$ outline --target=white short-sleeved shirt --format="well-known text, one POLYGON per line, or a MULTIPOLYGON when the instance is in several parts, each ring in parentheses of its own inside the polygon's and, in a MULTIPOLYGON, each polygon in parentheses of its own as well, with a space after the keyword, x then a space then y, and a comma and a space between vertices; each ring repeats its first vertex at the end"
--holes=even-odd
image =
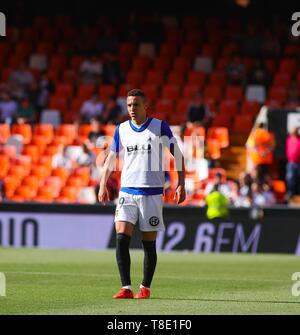
POLYGON ((162 194, 165 180, 165 172, 163 166, 162 147, 170 143, 174 143, 175 139, 170 128, 166 122, 158 119, 149 117, 139 128, 133 124, 131 120, 121 123, 117 128, 114 135, 114 140, 111 147, 111 151, 118 152, 124 149, 124 162, 121 177, 121 191, 131 194, 140 195, 151 195, 162 194), (163 146, 159 143, 164 143, 163 146))

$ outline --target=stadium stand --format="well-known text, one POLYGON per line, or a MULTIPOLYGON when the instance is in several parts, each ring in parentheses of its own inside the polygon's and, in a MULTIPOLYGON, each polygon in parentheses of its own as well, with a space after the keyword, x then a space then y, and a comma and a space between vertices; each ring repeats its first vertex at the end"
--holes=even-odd
MULTIPOLYGON (((1 93, 8 91, 18 104, 24 94, 32 100, 36 113, 34 123, 17 123, 14 110, 10 121, 5 115, 9 102, 1 95, 0 153, 1 173, 6 189, 6 199, 14 201, 76 202, 83 187, 94 187, 102 169, 96 166, 96 159, 92 160, 85 166, 72 159, 71 166, 52 166, 52 157, 58 154, 61 145, 65 148, 76 146, 82 148, 86 146, 96 156, 106 150, 117 124, 127 118, 126 113, 106 124, 103 118, 109 108, 108 102, 111 97, 124 98, 129 89, 140 86, 149 98, 149 107, 151 115, 168 121, 172 126, 184 124, 187 120, 187 109, 198 90, 202 91, 205 102, 214 116, 206 132, 203 155, 209 162, 210 169, 223 167, 227 178, 237 180, 245 168, 246 142, 260 109, 263 105, 282 106, 292 103, 289 99, 289 90, 293 82, 300 86, 299 60, 296 56, 300 46, 286 39, 281 41, 281 51, 273 57, 263 54, 263 49, 256 53, 247 52, 242 43, 237 40, 237 31, 247 35, 247 27, 239 20, 229 19, 225 22, 215 18, 204 19, 195 15, 178 15, 168 22, 164 16, 160 18, 163 28, 160 38, 154 36, 152 41, 143 38, 131 39, 125 34, 118 35, 118 24, 108 18, 113 36, 117 42, 111 52, 109 42, 98 45, 104 27, 99 23, 91 23, 86 27, 74 25, 71 17, 34 17, 32 27, 11 27, 20 31, 17 37, 9 32, 8 41, 0 41, 1 93), (80 123, 80 111, 82 104, 94 93, 98 93, 104 111, 98 117, 99 129, 95 130, 92 124, 80 123), (94 53, 100 55, 101 72, 94 83, 81 80, 80 67, 94 53), (271 85, 250 83, 251 72, 257 59, 261 60, 271 78, 271 85), (242 67, 246 74, 246 79, 234 84, 228 74, 228 68, 237 54, 241 63, 230 71, 239 71, 242 67), (22 151, 14 154, 8 141, 11 136, 18 139, 23 146, 22 151), (101 148, 97 147, 94 139, 104 134, 101 148), (104 59, 104 53, 111 53, 111 60, 104 59), (20 71, 18 66, 25 63, 25 69, 20 71), (84 38, 85 31, 89 31, 88 40, 84 38), (18 75, 24 80, 17 82, 18 75), (177 28, 171 23, 177 22, 177 28), (20 158, 27 157, 27 161, 20 158)), ((211 173, 200 184, 195 175, 192 179, 193 189, 190 199, 192 203, 202 204, 204 187, 211 179, 211 173)), ((285 184, 275 173, 271 184, 279 202, 284 202, 285 184)), ((261 33, 258 29, 262 22, 258 20, 255 26, 258 38, 261 33)), ((142 20, 136 19, 137 28, 142 27, 142 20)), ((154 17, 150 13, 147 18, 151 23, 154 17)), ((175 176, 170 172, 171 186, 175 176)), ((172 202, 171 198, 166 197, 167 201, 172 202)))

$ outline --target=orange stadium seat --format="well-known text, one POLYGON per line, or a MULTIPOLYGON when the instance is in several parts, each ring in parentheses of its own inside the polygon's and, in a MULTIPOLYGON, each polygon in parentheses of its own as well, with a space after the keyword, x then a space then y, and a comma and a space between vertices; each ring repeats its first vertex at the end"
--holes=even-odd
POLYGON ((164 83, 165 78, 163 73, 157 70, 149 70, 147 73, 146 79, 146 83, 148 84, 152 84, 160 86, 164 83))
POLYGON ((179 85, 171 84, 167 84, 162 87, 162 91, 161 98, 163 99, 176 100, 179 98, 180 94, 180 87, 179 85))
POLYGON ((234 115, 238 113, 238 106, 237 101, 233 100, 223 100, 219 105, 219 114, 224 115, 224 114, 229 115, 234 115))
POLYGON ((53 189, 51 185, 43 185, 38 189, 37 196, 40 197, 45 197, 47 199, 51 199, 55 198, 55 194, 53 189))
POLYGON ((214 139, 209 139, 211 140, 207 140, 207 148, 209 156, 212 160, 217 160, 221 158, 221 150, 219 141, 214 139))
POLYGON ((88 167, 79 167, 74 171, 73 176, 78 177, 80 178, 83 186, 88 186, 90 178, 90 168, 88 167))
POLYGON ((121 42, 119 46, 119 54, 125 54, 129 56, 129 57, 133 57, 137 51, 137 45, 135 43, 129 42, 121 42))
POLYGON ((0 155, 0 167, 1 165, 0 174, 0 179, 1 179, 6 176, 7 173, 9 168, 10 162, 9 156, 1 154, 0 155))
POLYGON ((33 135, 32 139, 31 144, 36 145, 38 149, 39 155, 43 155, 43 153, 44 153, 48 143, 47 144, 47 139, 45 139, 43 135, 33 135))
POLYGON ((172 43, 165 42, 160 45, 160 50, 159 57, 167 57, 169 60, 170 62, 176 56, 177 52, 177 48, 176 44, 172 43))
POLYGON ((144 81, 144 77, 145 77, 144 73, 143 73, 139 71, 128 71, 126 77, 126 83, 131 85, 135 87, 139 87, 142 83, 144 81))
POLYGON ((274 86, 279 86, 287 88, 289 88, 289 87, 291 83, 291 74, 289 73, 284 73, 278 72, 280 73, 275 73, 273 82, 274 86))
POLYGON ((7 175, 4 179, 4 183, 5 193, 6 198, 8 198, 8 199, 12 197, 16 189, 19 185, 20 184, 20 180, 15 177, 16 176, 11 175, 7 175))
POLYGON ((172 72, 171 70, 167 76, 167 84, 170 85, 182 85, 184 83, 185 79, 185 73, 181 71, 177 71, 173 70, 172 72))
POLYGON ((158 87, 156 85, 150 84, 143 84, 141 87, 141 88, 144 92, 147 98, 151 100, 156 100, 158 98, 159 94, 158 87))
POLYGON ((184 71, 182 72, 189 71, 191 67, 191 61, 185 57, 183 56, 179 56, 175 58, 173 64, 173 69, 179 71, 184 71))
POLYGON ((168 72, 171 66, 171 64, 169 58, 162 55, 155 58, 154 62, 153 69, 154 70, 164 73, 168 72))
POLYGON ((44 165, 39 164, 37 165, 32 166, 31 173, 31 174, 29 175, 34 176, 40 181, 44 181, 43 180, 50 175, 51 171, 50 169, 49 169, 44 165))
POLYGON ((158 99, 155 105, 155 108, 154 112, 160 114, 164 115, 165 117, 161 118, 164 119, 174 111, 174 105, 173 101, 166 99, 158 99))
POLYGON ((221 148, 225 148, 229 146, 229 133, 228 128, 224 127, 209 127, 207 131, 207 140, 215 139, 216 140, 219 142, 221 148))
POLYGON ((187 43, 183 45, 182 46, 180 49, 180 56, 187 57, 188 59, 192 59, 193 58, 197 55, 198 49, 196 44, 192 43, 187 43))
POLYGON ((61 179, 63 184, 65 184, 70 173, 69 173, 68 169, 67 169, 63 167, 57 167, 52 170, 52 176, 56 176, 60 178, 61 179))
POLYGON ((249 115, 256 116, 258 113, 260 109, 260 106, 258 102, 256 101, 250 101, 244 100, 242 103, 241 110, 241 114, 245 115, 249 115))
POLYGON ((52 124, 36 124, 34 127, 34 135, 38 135, 43 136, 47 144, 51 143, 51 142, 53 139, 54 133, 54 129, 52 124))
POLYGON ((204 90, 204 98, 210 98, 217 102, 219 102, 221 100, 222 96, 222 90, 219 86, 215 85, 207 85, 204 90))
POLYGON ((26 201, 30 201, 35 194, 34 195, 34 190, 30 189, 32 188, 26 185, 21 185, 17 187, 14 193, 14 196, 19 196, 23 198, 25 202, 26 201))
POLYGON ((40 183, 38 179, 34 176, 28 175, 30 176, 25 176, 22 181, 22 185, 27 186, 28 186, 36 193, 39 187, 40 183))
POLYGON ((23 180, 22 179, 25 175, 26 174, 26 170, 20 165, 10 165, 9 169, 7 174, 10 175, 12 175, 19 180, 23 180))
POLYGON ((204 85, 205 84, 206 76, 204 72, 198 71, 190 71, 188 74, 187 84, 190 85, 198 85, 200 90, 204 85))
POLYGON ((67 112, 68 108, 68 99, 63 97, 61 97, 51 96, 49 100, 49 104, 48 105, 49 109, 59 110, 63 114, 67 112))
POLYGON ((6 142, 10 135, 10 126, 7 124, 3 124, 5 123, 1 124, 0 125, 0 144, 2 144, 6 143, 6 142))
POLYGON ((44 184, 46 186, 51 187, 52 191, 53 197, 58 197, 60 193, 61 188, 64 186, 63 182, 61 178, 57 176, 50 176, 45 179, 44 184))
POLYGON ((232 119, 232 115, 223 115, 217 114, 213 119, 211 126, 214 127, 224 127, 231 128, 232 119))
POLYGON ((225 99, 232 100, 238 102, 242 101, 243 97, 243 89, 241 86, 233 85, 229 85, 231 86, 227 86, 225 92, 225 99))
POLYGON ((253 117, 249 115, 237 115, 234 117, 233 128, 234 133, 239 134, 249 134, 253 126, 253 117))
POLYGON ((298 68, 297 60, 296 59, 284 58, 280 60, 279 67, 279 72, 286 73, 288 73, 292 75, 297 72, 298 68))
POLYGON ((60 83, 56 85, 55 94, 54 92, 55 97, 60 98, 71 98, 73 95, 73 88, 71 84, 67 83, 60 83))
POLYGON ((32 162, 35 163, 37 162, 40 154, 39 151, 39 147, 37 145, 31 144, 27 144, 29 145, 25 145, 22 152, 23 155, 27 155, 31 157, 32 162))
POLYGON ((106 101, 109 97, 117 95, 116 94, 116 89, 115 85, 109 84, 103 84, 99 86, 99 91, 98 91, 100 99, 106 101))
POLYGON ((88 100, 95 91, 95 87, 96 88, 94 84, 82 84, 80 85, 79 85, 77 93, 77 98, 81 100, 81 101, 88 100))
POLYGON ((82 183, 82 179, 80 177, 74 176, 69 176, 66 183, 66 186, 76 186, 74 187, 79 188, 83 186, 82 183))
POLYGON ((71 202, 76 202, 77 198, 78 188, 77 188, 73 186, 64 186, 61 190, 60 195, 61 197, 65 197, 66 198, 71 202))
POLYGON ((135 71, 140 71, 144 72, 148 70, 151 64, 151 60, 150 58, 146 56, 142 56, 140 55, 135 57, 132 63, 131 69, 135 71))
POLYGON ((77 130, 75 125, 73 124, 63 124, 59 125, 56 131, 56 139, 57 137, 58 136, 62 136, 66 138, 66 142, 64 142, 68 145, 71 145, 77 137, 77 130))
POLYGON ((198 91, 199 93, 199 87, 196 85, 190 85, 188 84, 184 86, 183 91, 183 98, 190 99, 190 100, 194 99, 195 96, 198 91))
POLYGON ((48 145, 46 149, 44 154, 47 156, 52 156, 56 154, 59 150, 59 145, 57 144, 52 144, 48 145))
POLYGON ((27 124, 13 124, 11 130, 11 134, 14 135, 21 135, 22 137, 22 141, 25 145, 26 144, 30 143, 32 136, 32 130, 31 125, 27 124))
POLYGON ((282 104, 283 103, 286 101, 287 97, 287 91, 285 87, 275 86, 273 86, 269 88, 269 93, 268 98, 272 100, 275 100, 282 104))
POLYGON ((26 155, 19 155, 15 158, 14 162, 14 166, 15 165, 21 166, 24 171, 24 175, 29 175, 29 174, 31 170, 32 164, 32 160, 30 156, 26 155))
POLYGON ((41 156, 40 156, 37 164, 39 165, 43 165, 44 166, 49 170, 51 170, 52 166, 52 156, 48 155, 43 155, 41 156))
POLYGON ((167 43, 171 43, 176 45, 178 43, 182 41, 183 35, 183 31, 178 29, 173 28, 166 31, 166 39, 167 43))

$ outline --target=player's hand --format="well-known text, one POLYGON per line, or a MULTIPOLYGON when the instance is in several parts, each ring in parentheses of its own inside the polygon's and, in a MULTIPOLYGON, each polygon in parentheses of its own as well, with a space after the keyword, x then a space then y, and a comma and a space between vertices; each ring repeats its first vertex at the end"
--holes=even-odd
POLYGON ((100 187, 98 194, 98 198, 99 202, 104 204, 108 201, 110 200, 109 197, 109 193, 106 187, 100 187))
POLYGON ((185 187, 182 185, 178 185, 175 192, 174 197, 174 202, 175 200, 177 204, 178 204, 182 203, 185 199, 186 198, 186 194, 185 187))

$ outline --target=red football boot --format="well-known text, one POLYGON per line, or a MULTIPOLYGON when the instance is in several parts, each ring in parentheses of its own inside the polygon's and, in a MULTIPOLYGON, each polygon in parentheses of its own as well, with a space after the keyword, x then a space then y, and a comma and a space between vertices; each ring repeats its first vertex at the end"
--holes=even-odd
POLYGON ((113 294, 113 298, 120 299, 130 299, 134 298, 133 290, 132 292, 130 289, 122 288, 121 289, 118 293, 117 292, 114 296, 113 294))
POLYGON ((145 287, 141 287, 139 291, 135 297, 137 299, 149 299, 150 297, 150 289, 149 289, 145 287))

